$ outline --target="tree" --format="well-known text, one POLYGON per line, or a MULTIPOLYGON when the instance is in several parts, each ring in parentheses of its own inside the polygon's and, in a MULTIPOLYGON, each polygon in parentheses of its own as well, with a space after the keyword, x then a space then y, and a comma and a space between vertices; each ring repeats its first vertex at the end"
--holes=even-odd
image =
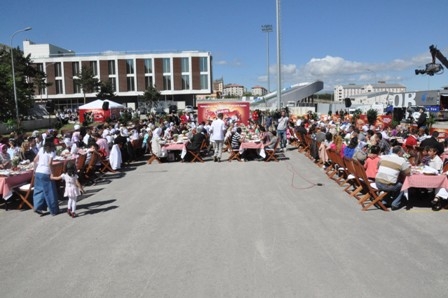
POLYGON ((78 77, 73 81, 81 88, 84 98, 84 105, 86 102, 86 93, 91 93, 97 91, 99 85, 99 81, 98 79, 94 77, 94 73, 92 68, 87 66, 83 66, 81 71, 76 75, 78 77))
POLYGON ((377 118, 378 114, 377 110, 373 109, 368 109, 370 110, 367 110, 366 114, 369 125, 375 125, 377 118))
MULTIPOLYGON (((45 76, 45 74, 37 69, 33 64, 29 55, 26 57, 23 56, 23 52, 18 49, 11 49, 13 54, 16 88, 19 116, 28 116, 34 104, 34 95, 36 84, 36 79, 40 76, 45 76)), ((0 49, 0 82, 3 82, 0 85, 0 121, 7 122, 7 120, 16 118, 16 111, 13 86, 12 69, 10 52, 3 48, 4 49, 0 49)))
POLYGON ((111 99, 116 96, 115 95, 114 89, 111 80, 107 80, 106 82, 101 82, 99 83, 99 87, 100 91, 96 95, 98 98, 103 100, 106 99, 111 99))
POLYGON ((155 88, 157 87, 150 85, 145 91, 143 97, 143 99, 149 111, 154 107, 155 108, 157 108, 159 101, 159 100, 161 96, 160 92, 155 88))

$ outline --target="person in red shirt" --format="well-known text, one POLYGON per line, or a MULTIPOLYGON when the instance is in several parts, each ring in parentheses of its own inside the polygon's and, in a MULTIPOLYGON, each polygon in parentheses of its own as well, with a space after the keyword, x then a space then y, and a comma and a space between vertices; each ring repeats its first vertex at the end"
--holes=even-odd
POLYGON ((380 147, 376 145, 372 146, 371 145, 370 152, 365 161, 364 166, 366 173, 367 177, 372 180, 376 180, 375 179, 378 169, 378 163, 380 159, 379 155, 380 149, 380 147))

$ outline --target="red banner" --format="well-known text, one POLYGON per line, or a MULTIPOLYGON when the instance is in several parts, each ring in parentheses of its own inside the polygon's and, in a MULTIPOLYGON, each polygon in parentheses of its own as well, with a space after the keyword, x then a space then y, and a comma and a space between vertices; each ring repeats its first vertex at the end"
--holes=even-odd
POLYGON ((198 103, 198 123, 201 123, 202 121, 213 120, 217 118, 218 113, 223 113, 223 120, 227 121, 231 120, 238 123, 242 123, 248 126, 250 115, 250 104, 247 102, 213 102, 209 103, 198 103))

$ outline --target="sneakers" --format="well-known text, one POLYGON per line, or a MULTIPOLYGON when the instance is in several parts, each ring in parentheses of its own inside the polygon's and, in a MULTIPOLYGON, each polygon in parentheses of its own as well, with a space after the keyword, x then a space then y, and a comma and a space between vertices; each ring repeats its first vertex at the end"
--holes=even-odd
POLYGON ((220 163, 221 162, 221 158, 217 158, 217 161, 220 163))
POLYGON ((215 162, 219 161, 218 160, 217 156, 213 156, 214 163, 215 162))

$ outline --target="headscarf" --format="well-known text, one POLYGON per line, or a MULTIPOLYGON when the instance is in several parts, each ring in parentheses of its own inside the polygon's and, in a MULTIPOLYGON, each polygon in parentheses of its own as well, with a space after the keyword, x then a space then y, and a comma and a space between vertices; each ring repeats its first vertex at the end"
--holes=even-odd
POLYGON ((161 132, 162 134, 162 129, 159 127, 158 127, 154 129, 153 132, 153 136, 152 138, 153 140, 157 138, 160 138, 161 132))

